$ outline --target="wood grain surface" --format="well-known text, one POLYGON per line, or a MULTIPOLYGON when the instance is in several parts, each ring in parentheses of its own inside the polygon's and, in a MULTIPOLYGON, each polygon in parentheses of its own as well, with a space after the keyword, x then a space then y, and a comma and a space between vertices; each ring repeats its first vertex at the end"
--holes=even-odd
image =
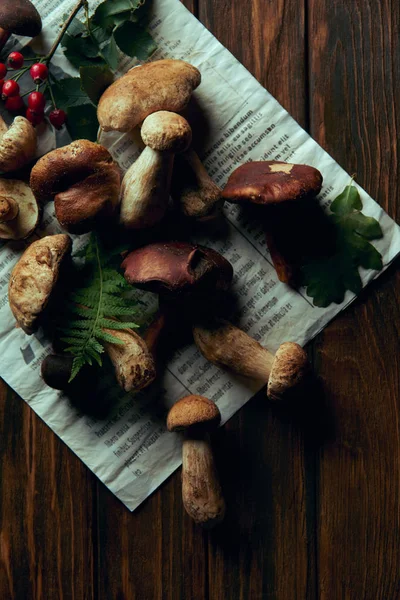
MULTIPOLYGON (((396 263, 308 347, 320 382, 304 417, 295 423, 271 411, 261 392, 214 437, 216 455, 228 504, 226 522, 210 534, 194 526, 181 507, 179 472, 175 474, 132 515, 4 383, 0 382, 0 599, 35 600, 240 600, 400 600, 400 405, 399 396, 400 282, 396 263)), ((400 6, 398 0, 188 0, 185 4, 315 138, 395 218, 400 219, 398 143, 400 116, 400 6)))

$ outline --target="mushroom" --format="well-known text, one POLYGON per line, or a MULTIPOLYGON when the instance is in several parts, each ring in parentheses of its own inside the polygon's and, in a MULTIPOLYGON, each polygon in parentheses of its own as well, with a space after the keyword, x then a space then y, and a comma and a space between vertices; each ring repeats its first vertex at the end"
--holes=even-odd
POLYGON ((206 170, 195 151, 191 149, 176 157, 173 173, 171 188, 171 195, 179 210, 185 216, 191 218, 201 219, 208 216, 214 212, 217 206, 222 206, 221 191, 208 174, 206 170))
POLYGON ((302 205, 301 201, 313 198, 320 192, 322 184, 322 175, 317 169, 306 165, 298 165, 275 161, 250 162, 240 166, 230 176, 221 196, 229 202, 243 204, 250 203, 262 206, 264 210, 264 222, 268 246, 279 280, 294 286, 297 282, 296 263, 302 250, 297 243, 299 226, 299 218, 302 205))
POLYGON ((60 354, 49 354, 43 361, 41 365, 41 375, 44 381, 48 386, 54 388, 52 389, 64 390, 68 387, 73 365, 74 358, 72 355, 60 354))
POLYGON ((220 367, 226 367, 237 374, 267 383, 268 382, 267 394, 270 399, 276 401, 284 399, 296 392, 305 380, 310 372, 310 366, 306 352, 295 342, 284 342, 278 349, 275 356, 240 329, 224 320, 214 320, 203 324, 196 324, 193 328, 193 334, 196 345, 208 361, 220 367))
POLYGON ((30 186, 38 202, 45 202, 54 199, 56 217, 64 228, 73 233, 84 233, 105 222, 114 214, 119 202, 120 174, 119 168, 106 148, 98 144, 85 140, 77 140, 66 146, 53 150, 41 158, 32 169, 30 180, 30 186))
POLYGON ((28 0, 3 0, 0 4, 0 51, 7 42, 11 34, 15 34, 20 36, 35 37, 41 32, 42 26, 41 18, 35 6, 28 0))
POLYGON ((131 166, 126 173, 122 182, 121 193, 120 223, 127 229, 138 229, 152 226, 159 222, 164 216, 168 206, 170 184, 175 153, 186 150, 191 141, 191 128, 187 121, 181 116, 171 112, 159 111, 148 116, 143 123, 141 131, 142 139, 146 146, 139 157, 131 166))
POLYGON ((155 366, 153 357, 144 340, 131 329, 121 330, 116 330, 104 329, 104 332, 120 340, 120 344, 105 342, 104 346, 114 366, 117 380, 119 384, 125 392, 136 392, 146 387, 152 383, 156 376, 155 366))
POLYGON ((21 116, 17 116, 9 128, 0 115, 0 171, 5 173, 19 169, 31 161, 35 157, 37 139, 35 130, 32 124, 25 118, 21 116))
POLYGON ((4 179, 0 179, 0 239, 5 239, 18 240, 27 238, 37 227, 39 220, 39 208, 35 198, 31 190, 28 185, 21 181, 4 179))
POLYGON ((167 421, 167 429, 173 432, 182 431, 186 432, 182 448, 182 496, 184 507, 191 518, 197 523, 209 528, 213 527, 223 520, 225 513, 225 503, 218 477, 210 442, 207 434, 218 427, 221 417, 219 409, 213 401, 201 396, 191 395, 181 399, 173 405, 168 414, 167 421))
POLYGON ((116 130, 122 132, 127 132, 132 130, 148 116, 154 112, 163 111, 180 112, 187 106, 193 91, 200 84, 201 78, 200 72, 193 66, 181 60, 163 59, 135 67, 118 79, 104 92, 99 101, 97 115, 101 128, 105 131, 116 130))
POLYGON ((39 320, 49 302, 51 296, 57 282, 61 266, 70 254, 72 245, 70 237, 65 234, 58 234, 44 237, 32 243, 24 252, 12 270, 9 284, 8 293, 10 308, 19 326, 28 334, 34 333, 39 325, 39 320))

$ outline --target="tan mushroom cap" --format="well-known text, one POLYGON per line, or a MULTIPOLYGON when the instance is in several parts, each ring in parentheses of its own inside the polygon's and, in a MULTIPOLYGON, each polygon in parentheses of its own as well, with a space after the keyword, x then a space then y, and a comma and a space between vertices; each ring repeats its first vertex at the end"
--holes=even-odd
POLYGON ((99 220, 103 220, 113 215, 119 202, 119 193, 121 176, 119 168, 106 148, 87 140, 77 140, 68 145, 54 150, 43 156, 32 169, 30 180, 31 189, 39 202, 44 202, 54 199, 56 216, 61 225, 71 232, 81 233, 91 230, 99 220))
POLYGON ((24 166, 34 158, 36 151, 37 138, 35 130, 31 123, 25 117, 19 116, 14 119, 9 129, 0 116, 0 172, 8 172, 17 170, 24 166))
POLYGON ((316 195, 320 192, 322 184, 322 175, 316 168, 306 165, 299 165, 276 161, 255 161, 246 163, 237 168, 230 176, 222 193, 222 197, 229 202, 238 203, 246 202, 263 205, 272 204, 277 204, 288 201, 293 201, 316 195))
POLYGON ((174 112, 180 112, 187 106, 193 91, 200 84, 201 78, 200 72, 193 66, 183 60, 164 59, 149 63, 133 68, 107 88, 100 99, 98 107, 98 118, 100 125, 104 131, 116 130, 123 132, 131 131, 149 115, 155 112, 164 110, 174 112))
POLYGON ((14 267, 12 271, 9 283, 8 293, 10 308, 20 327, 28 334, 32 334, 38 328, 38 320, 49 301, 52 292, 57 282, 62 261, 70 253, 72 244, 69 236, 65 234, 58 234, 44 237, 32 243, 25 251, 14 267))
POLYGON ((8 179, 0 179, 0 239, 6 239, 17 240, 24 239, 30 235, 37 227, 39 220, 39 208, 36 200, 29 186, 25 183, 21 181, 8 179))
POLYGON ((205 397, 196 395, 189 395, 176 402, 169 411, 167 419, 167 427, 169 431, 179 431, 193 427, 201 427, 202 429, 211 430, 217 428, 220 423, 221 417, 220 411, 215 403, 205 397))
POLYGON ((185 118, 175 113, 167 111, 158 111, 148 116, 144 121, 141 130, 141 136, 145 145, 155 150, 176 153, 185 151, 190 145, 192 138, 192 131, 190 126, 185 118))
POLYGON ((37 10, 30 0, 2 0, 0 3, 0 27, 8 32, 23 36, 35 37, 41 32, 42 26, 41 18, 37 10))
POLYGON ((270 399, 276 401, 280 400, 289 393, 295 390, 303 383, 310 371, 310 364, 306 353, 302 347, 296 343, 292 342, 285 342, 277 349, 269 378, 267 390, 267 394, 270 399))

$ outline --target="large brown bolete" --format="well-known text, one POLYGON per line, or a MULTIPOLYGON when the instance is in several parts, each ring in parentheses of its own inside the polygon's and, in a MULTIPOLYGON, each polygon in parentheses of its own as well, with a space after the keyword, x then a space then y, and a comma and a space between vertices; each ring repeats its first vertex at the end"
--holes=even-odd
POLYGON ((31 189, 39 202, 54 200, 57 219, 64 228, 73 233, 84 233, 113 216, 119 202, 120 176, 119 168, 106 148, 87 140, 77 140, 66 146, 53 150, 41 158, 32 169, 30 180, 31 189))
POLYGON ((305 165, 298 165, 275 161, 266 161, 262 162, 249 162, 236 169, 230 176, 221 196, 227 201, 240 204, 253 204, 263 207, 264 223, 269 251, 280 280, 293 285, 297 282, 297 276, 295 262, 302 250, 299 246, 297 232, 300 226, 299 215, 304 201, 314 198, 320 192, 322 184, 322 174, 313 167, 305 165))
POLYGON ((118 79, 103 93, 98 105, 98 118, 101 128, 105 131, 115 130, 123 132, 131 131, 149 115, 158 111, 180 112, 187 106, 193 91, 200 84, 201 78, 200 72, 192 65, 181 60, 169 59, 164 59, 144 64, 134 68, 118 79))
POLYGON ((209 528, 213 527, 223 520, 225 513, 225 503, 218 477, 208 433, 218 427, 221 419, 220 411, 214 402, 202 396, 190 395, 180 400, 170 409, 167 419, 167 427, 170 432, 185 431, 186 435, 182 448, 182 495, 184 507, 191 518, 197 523, 209 528))
POLYGON ((30 0, 2 0, 0 3, 0 51, 4 46, 12 33, 20 36, 35 37, 41 32, 42 26, 41 18, 37 10, 30 0))

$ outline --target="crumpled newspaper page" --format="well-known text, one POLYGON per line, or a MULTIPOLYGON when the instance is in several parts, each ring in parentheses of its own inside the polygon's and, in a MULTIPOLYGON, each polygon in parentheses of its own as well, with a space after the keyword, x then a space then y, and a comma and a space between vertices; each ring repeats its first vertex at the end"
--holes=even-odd
MULTIPOLYGON (((181 437, 166 431, 165 412, 179 398, 190 393, 204 395, 217 401, 224 423, 251 398, 261 385, 234 376, 208 363, 194 345, 180 349, 168 364, 157 385, 134 396, 120 392, 107 375, 101 383, 102 394, 112 401, 113 408, 104 419, 93 418, 77 409, 60 393, 47 387, 40 377, 40 364, 51 349, 42 332, 29 337, 16 327, 7 300, 7 287, 11 270, 21 254, 24 244, 6 243, 0 251, 0 375, 130 510, 135 510, 181 463, 181 437)), ((223 186, 232 170, 245 161, 273 159, 313 165, 323 173, 324 183, 320 196, 321 204, 328 205, 349 183, 350 177, 291 117, 279 104, 220 43, 192 16, 178 0, 155 0, 150 28, 159 48, 152 59, 168 57, 185 59, 200 69, 203 81, 194 94, 194 103, 200 123, 192 122, 200 155, 209 173, 219 185, 223 186)), ((228 230, 223 239, 194 239, 223 253, 235 269, 234 287, 240 315, 237 324, 271 351, 275 351, 282 341, 291 340, 303 345, 321 331, 327 323, 354 300, 354 295, 348 292, 343 303, 323 309, 315 307, 302 290, 296 292, 278 280, 265 244, 263 232, 256 223, 246 221, 237 206, 227 204, 225 210, 228 230)), ((358 186, 364 208, 362 212, 379 220, 385 237, 373 243, 383 256, 384 269, 390 264, 400 251, 400 231, 397 225, 364 190, 358 186)), ((74 1, 37 0, 35 4, 44 18, 44 34, 40 43, 49 46, 64 14, 73 7, 74 1)), ((104 134, 102 139, 123 169, 127 169, 139 153, 130 135, 104 134)), ((46 208, 39 236, 60 231, 51 203, 46 208)), ((56 56, 57 65, 69 74, 74 72, 59 52, 56 56)), ((146 311, 154 311, 157 298, 148 293, 145 297, 146 311)), ((380 273, 363 270, 362 279, 364 286, 380 273)), ((135 64, 125 60, 120 66, 121 73, 135 64)), ((42 151, 49 151, 49 135, 42 151)), ((82 239, 75 238, 74 246, 82 245, 82 239)))

